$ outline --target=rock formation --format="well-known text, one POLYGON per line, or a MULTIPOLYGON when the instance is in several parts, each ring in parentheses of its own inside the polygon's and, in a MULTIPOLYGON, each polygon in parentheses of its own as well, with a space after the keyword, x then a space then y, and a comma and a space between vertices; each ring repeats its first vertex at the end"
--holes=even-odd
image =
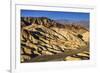
POLYGON ((50 19, 46 17, 21 17, 21 38, 20 36, 21 44, 20 42, 21 48, 21 61, 22 63, 27 62, 37 62, 39 58, 40 59, 42 59, 42 56, 45 57, 44 59, 43 57, 43 60, 39 60, 41 63, 41 61, 56 61, 61 60, 65 61, 70 60, 88 60, 89 58, 89 50, 85 50, 73 53, 73 52, 82 49, 80 48, 84 48, 89 49, 89 30, 85 29, 85 27, 78 25, 64 25, 60 23, 55 22, 55 21, 50 19), (65 53, 67 55, 65 56, 64 56, 61 54, 65 53), (58 55, 60 55, 59 54, 63 56, 60 57, 55 56, 58 55), (45 60, 45 58, 48 56, 48 59, 45 60), (49 59, 49 56, 52 57, 49 59), (53 55, 55 57, 53 58, 52 58, 53 55), (70 54, 67 53, 70 52, 70 54), (71 54, 72 53, 74 54, 71 54))

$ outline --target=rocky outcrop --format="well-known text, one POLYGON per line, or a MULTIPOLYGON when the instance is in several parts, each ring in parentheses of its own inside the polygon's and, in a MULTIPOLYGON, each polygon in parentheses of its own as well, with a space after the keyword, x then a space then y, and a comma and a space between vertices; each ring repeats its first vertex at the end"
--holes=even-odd
MULTIPOLYGON (((83 27, 78 25, 77 26, 71 25, 65 25, 58 23, 53 20, 49 19, 45 17, 35 17, 37 18, 29 17, 21 17, 21 62, 28 62, 39 56, 42 56, 47 55, 49 58, 49 54, 51 56, 58 54, 61 54, 65 52, 65 51, 69 51, 70 53, 70 50, 77 50, 83 47, 87 47, 86 48, 90 45, 88 45, 89 41, 89 31, 83 27)), ((85 60, 89 59, 89 53, 87 50, 86 52, 88 52, 88 53, 84 53, 84 51, 82 51, 80 55, 80 53, 77 53, 74 55, 64 57, 63 56, 61 60, 68 60, 72 58, 72 57, 76 58, 75 57, 79 60, 85 60)), ((55 59, 50 58, 51 60, 49 61, 56 60, 57 60, 55 56, 55 59)))

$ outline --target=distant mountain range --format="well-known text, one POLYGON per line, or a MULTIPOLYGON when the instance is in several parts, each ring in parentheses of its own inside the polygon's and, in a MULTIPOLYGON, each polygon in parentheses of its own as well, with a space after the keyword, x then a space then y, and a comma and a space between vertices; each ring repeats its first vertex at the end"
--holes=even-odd
POLYGON ((80 20, 78 21, 72 20, 68 20, 62 19, 64 20, 60 19, 62 20, 54 20, 57 22, 61 24, 68 25, 72 25, 70 24, 76 25, 80 25, 85 27, 89 29, 89 21, 85 21, 84 19, 84 21, 80 20))
POLYGON ((41 24, 45 26, 51 27, 54 26, 61 27, 65 27, 67 25, 78 25, 83 27, 87 29, 89 29, 89 21, 81 21, 67 20, 62 19, 64 20, 53 20, 49 18, 45 17, 21 17, 21 19, 25 24, 26 25, 31 25, 33 23, 40 25, 41 24), (26 21, 27 19, 27 23, 26 21))

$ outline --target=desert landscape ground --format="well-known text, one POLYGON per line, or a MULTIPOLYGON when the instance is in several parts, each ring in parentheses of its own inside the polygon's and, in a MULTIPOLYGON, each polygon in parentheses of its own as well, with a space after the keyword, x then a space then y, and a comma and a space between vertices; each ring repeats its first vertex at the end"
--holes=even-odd
POLYGON ((20 56, 21 54, 20 60, 21 58, 21 63, 37 62, 54 61, 67 61, 88 60, 90 59, 89 44, 90 43, 89 40, 90 38, 89 33, 89 26, 88 28, 81 25, 77 23, 73 24, 74 23, 66 23, 66 25, 64 21, 64 24, 61 23, 47 17, 21 17, 21 31, 20 41, 21 41, 20 45, 21 45, 20 49, 21 51, 20 56))

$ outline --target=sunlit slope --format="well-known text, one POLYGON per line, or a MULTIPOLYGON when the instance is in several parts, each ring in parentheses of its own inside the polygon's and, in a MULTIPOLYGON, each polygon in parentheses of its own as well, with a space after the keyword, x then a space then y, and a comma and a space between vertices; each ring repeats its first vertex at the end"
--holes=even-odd
POLYGON ((71 53, 72 52, 79 50, 82 48, 88 48, 89 50, 89 31, 83 27, 79 25, 65 25, 55 22, 55 21, 45 17, 37 17, 39 18, 35 17, 34 18, 32 17, 21 17, 21 62, 31 62, 38 61, 37 57, 41 58, 46 55, 48 58, 48 59, 45 60, 45 57, 43 60, 39 60, 40 61, 49 61, 62 60, 66 61, 67 60, 85 60, 89 59, 89 51, 85 50, 84 50, 77 52, 76 52, 72 54, 71 53), (71 52, 70 53, 70 55, 63 56, 63 55, 61 54, 67 54, 67 52, 71 52), (59 56, 60 53, 62 56, 60 57, 55 56, 53 59, 52 56, 57 55, 59 56), (49 55, 51 57, 49 60, 49 55), (37 59, 34 59, 35 58, 37 59))

